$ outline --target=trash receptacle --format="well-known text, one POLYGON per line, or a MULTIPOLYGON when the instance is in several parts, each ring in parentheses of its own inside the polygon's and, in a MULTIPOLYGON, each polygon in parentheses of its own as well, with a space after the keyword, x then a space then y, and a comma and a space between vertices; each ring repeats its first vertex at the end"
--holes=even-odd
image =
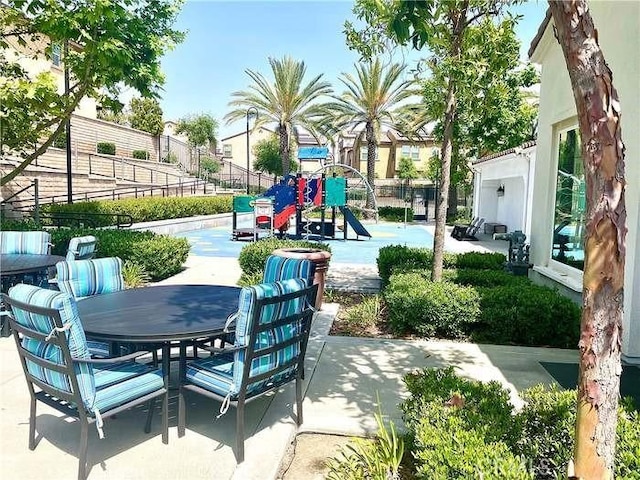
POLYGON ((331 255, 329 252, 320 249, 302 248, 284 248, 273 251, 273 255, 288 258, 303 259, 307 259, 315 264, 315 271, 313 283, 318 285, 315 308, 321 310, 325 281, 331 255))

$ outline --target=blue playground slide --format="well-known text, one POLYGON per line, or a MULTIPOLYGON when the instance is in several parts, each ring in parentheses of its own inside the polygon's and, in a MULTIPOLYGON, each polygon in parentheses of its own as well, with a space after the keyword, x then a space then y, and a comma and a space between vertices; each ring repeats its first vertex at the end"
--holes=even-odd
POLYGON ((352 228, 356 234, 357 237, 361 236, 365 236, 371 238, 371 235, 360 222, 355 216, 351 210, 346 206, 340 206, 339 208, 348 223, 352 228))

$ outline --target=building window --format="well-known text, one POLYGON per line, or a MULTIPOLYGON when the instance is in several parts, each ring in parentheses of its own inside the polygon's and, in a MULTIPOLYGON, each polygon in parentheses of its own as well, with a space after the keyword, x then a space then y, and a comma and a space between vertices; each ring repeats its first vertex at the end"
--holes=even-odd
POLYGON ((586 204, 585 183, 580 137, 578 128, 559 133, 558 164, 555 195, 554 227, 553 232, 552 259, 583 271, 584 261, 584 237, 586 204))
POLYGON ((57 43, 55 43, 51 45, 51 60, 53 65, 57 67, 61 67, 61 60, 62 52, 61 45, 57 43))
POLYGON ((232 145, 230 144, 223 144, 223 156, 226 157, 232 157, 232 145))
POLYGON ((419 161, 420 160, 419 155, 420 149, 418 146, 408 145, 403 145, 401 148, 401 157, 403 158, 407 158, 411 159, 415 161, 419 161))
MULTIPOLYGON (((364 146, 360 148, 360 161, 363 162, 367 162, 368 160, 368 150, 366 146, 364 146)), ((379 159, 378 149, 376 147, 375 156, 375 161, 378 161, 379 159)))

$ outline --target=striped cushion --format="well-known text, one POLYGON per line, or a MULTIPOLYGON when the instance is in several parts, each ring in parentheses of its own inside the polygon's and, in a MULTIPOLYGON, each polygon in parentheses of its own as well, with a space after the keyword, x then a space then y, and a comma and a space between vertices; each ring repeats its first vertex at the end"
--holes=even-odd
MULTIPOLYGON (((188 380, 223 396, 229 394, 233 397, 237 396, 241 387, 244 368, 245 351, 241 350, 232 354, 220 355, 190 363, 186 373, 188 380)), ((236 322, 236 337, 235 346, 247 346, 250 339, 251 324, 258 299, 268 298, 304 290, 307 285, 306 280, 298 278, 277 282, 257 285, 243 288, 240 294, 238 314, 236 322)), ((299 342, 253 359, 249 376, 259 375, 279 366, 296 357, 300 352, 299 342)), ((295 299, 264 306, 259 317, 260 324, 270 323, 302 311, 306 303, 306 296, 295 299)), ((260 333, 255 340, 254 349, 266 348, 287 340, 298 334, 301 328, 299 320, 280 327, 260 333)), ((296 371, 294 366, 273 377, 248 385, 246 393, 256 393, 272 383, 276 383, 296 371)))
POLYGON ((274 255, 270 255, 267 259, 265 265, 265 269, 263 277, 263 283, 270 283, 295 278, 302 278, 306 280, 310 286, 312 282, 315 271, 315 264, 309 260, 305 259, 301 259, 287 258, 274 255))
POLYGON ((92 258, 96 249, 96 237, 89 234, 88 236, 74 237, 70 240, 66 257, 67 261, 83 260, 92 258))
POLYGON ((48 232, 32 231, 21 232, 11 231, 0 232, 0 253, 5 254, 31 254, 44 255, 49 254, 51 243, 50 244, 51 237, 48 232))
POLYGON ((58 282, 58 289, 71 295, 75 298, 80 299, 89 296, 119 291, 124 289, 124 281, 122 275, 122 261, 116 257, 110 257, 97 259, 59 262, 56 266, 58 282))
MULTIPOLYGON (((33 305, 58 310, 60 313, 62 324, 71 326, 66 332, 70 352, 73 357, 80 358, 89 358, 89 353, 84 332, 79 317, 75 300, 67 294, 24 284, 19 284, 9 290, 9 297, 16 300, 33 305)), ((92 367, 88 364, 79 362, 73 365, 78 379, 80 394, 87 409, 92 408, 95 396, 95 386, 92 367)), ((25 327, 46 335, 54 329, 54 323, 51 317, 34 314, 18 308, 12 308, 14 318, 17 322, 25 327)), ((63 352, 58 346, 42 342, 33 338, 24 337, 22 341, 23 347, 32 354, 48 360, 59 365, 63 365, 63 352)), ((67 375, 44 368, 27 360, 27 369, 34 376, 47 384, 64 391, 71 392, 71 384, 70 379, 67 375)))
POLYGON ((123 404, 129 401, 160 389, 164 387, 162 370, 133 362, 124 362, 94 368, 96 388, 95 407, 102 412, 123 404))

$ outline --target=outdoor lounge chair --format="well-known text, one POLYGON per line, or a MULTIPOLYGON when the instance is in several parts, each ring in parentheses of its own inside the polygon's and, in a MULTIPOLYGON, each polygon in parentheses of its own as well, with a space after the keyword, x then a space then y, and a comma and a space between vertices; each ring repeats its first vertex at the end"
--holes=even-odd
MULTIPOLYGON (((137 363, 133 360, 146 352, 140 352, 122 357, 99 360, 91 360, 75 300, 68 294, 24 284, 10 288, 9 295, 2 294, 2 300, 11 308, 9 319, 30 394, 29 449, 34 450, 36 446, 36 409, 37 400, 67 415, 76 418, 80 423, 79 463, 78 480, 84 480, 87 475, 87 456, 89 425, 95 423, 101 439, 103 419, 142 403, 149 403, 145 431, 149 433, 154 405, 158 397, 163 397, 163 443, 168 443, 168 390, 165 385, 162 370, 137 363)), ((52 465, 44 465, 45 469, 56 468, 52 465)))
POLYGON ((471 227, 475 226, 480 219, 480 217, 474 217, 471 222, 472 223, 466 224, 455 224, 451 234, 452 237, 457 238, 463 236, 466 231, 471 227))
POLYGON ((296 383, 296 419, 299 426, 302 422, 302 372, 313 310, 308 301, 310 295, 315 297, 316 285, 309 287, 304 279, 292 279, 279 282, 262 284, 243 288, 240 293, 235 342, 233 346, 225 349, 210 349, 212 356, 195 360, 187 364, 186 371, 180 371, 181 386, 179 394, 178 437, 185 435, 186 413, 185 391, 189 390, 221 401, 220 414, 225 414, 230 405, 236 408, 236 459, 239 464, 244 461, 244 413, 245 403, 276 389, 294 379, 296 383))
POLYGON ((477 241, 476 235, 481 227, 484 223, 484 218, 479 218, 478 220, 467 226, 459 225, 454 226, 454 230, 452 231, 451 236, 460 241, 465 240, 472 240, 477 241))
POLYGON ((87 235, 88 236, 74 237, 70 240, 66 256, 66 260, 69 261, 85 260, 92 259, 95 254, 97 240, 95 236, 87 235))
MULTIPOLYGON (((64 261, 56 263, 57 279, 57 285, 59 290, 68 294, 77 300, 90 296, 120 291, 125 288, 124 280, 122 274, 122 261, 116 257, 105 257, 105 258, 85 260, 64 261)), ((88 343, 91 354, 96 357, 109 357, 111 353, 110 345, 104 342, 88 339, 88 343)))

